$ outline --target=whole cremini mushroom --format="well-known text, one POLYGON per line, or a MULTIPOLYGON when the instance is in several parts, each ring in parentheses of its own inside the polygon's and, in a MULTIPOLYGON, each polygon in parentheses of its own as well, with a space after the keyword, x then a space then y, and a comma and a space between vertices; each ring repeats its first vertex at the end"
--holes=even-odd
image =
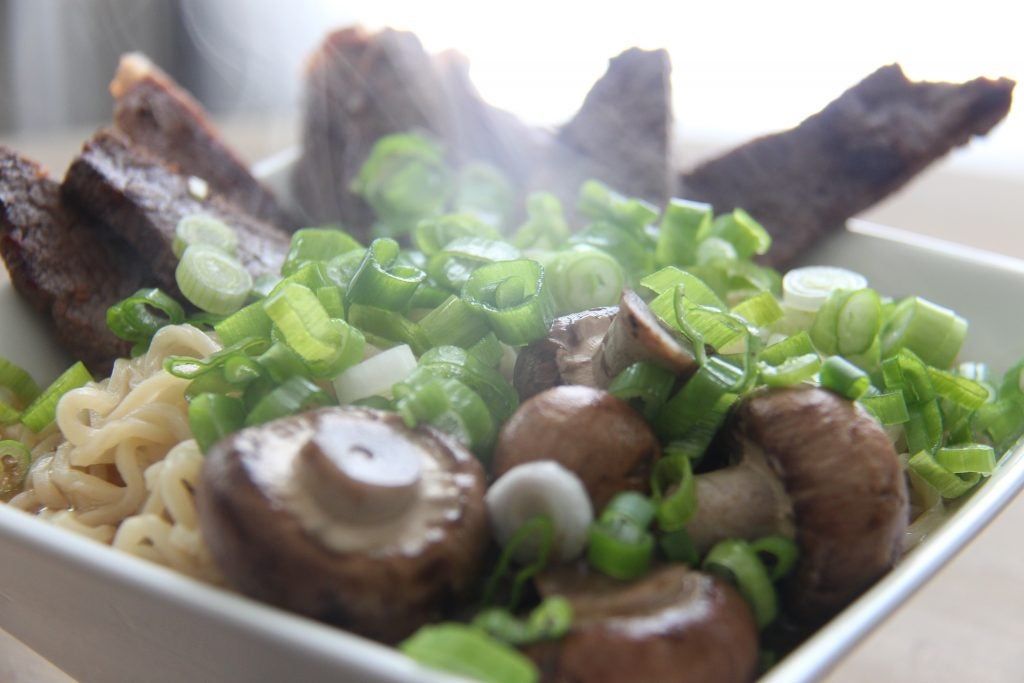
POLYGON ((688 569, 680 564, 659 568, 638 582, 625 584, 597 575, 582 575, 575 567, 562 569, 556 577, 549 576, 539 582, 541 595, 565 595, 573 608, 573 622, 569 632, 560 639, 530 646, 525 650, 538 665, 543 681, 585 681, 592 683, 630 681, 696 683, 746 683, 755 677, 758 655, 758 632, 750 609, 738 592, 722 579, 688 569))
POLYGON ((648 491, 651 468, 661 453, 658 440, 643 417, 627 404, 604 390, 578 385, 563 385, 548 389, 523 402, 501 429, 495 448, 492 464, 493 476, 498 477, 518 465, 539 460, 553 460, 577 475, 584 484, 596 512, 600 511, 615 494, 625 490, 648 491))
POLYGON ((702 550, 724 538, 752 538, 777 533, 796 539, 801 557, 786 586, 788 608, 800 621, 815 622, 826 620, 890 569, 899 558, 908 514, 908 495, 899 457, 881 426, 859 406, 824 388, 806 386, 761 392, 745 400, 735 415, 734 437, 739 456, 735 465, 696 476, 697 511, 686 528, 702 550))
POLYGON ((207 455, 197 498, 203 533, 228 583, 253 597, 385 642, 395 642, 438 614, 451 601, 465 595, 478 576, 489 533, 484 504, 484 474, 477 460, 456 442, 430 427, 407 428, 399 415, 363 408, 326 408, 245 429, 217 443, 207 455))

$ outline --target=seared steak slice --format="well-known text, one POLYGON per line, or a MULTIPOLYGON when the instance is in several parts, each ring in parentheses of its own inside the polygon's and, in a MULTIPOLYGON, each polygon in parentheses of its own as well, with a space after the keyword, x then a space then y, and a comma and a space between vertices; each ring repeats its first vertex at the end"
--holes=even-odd
POLYGON ((108 375, 113 359, 128 355, 131 345, 111 334, 106 324, 106 309, 144 285, 146 269, 134 249, 121 239, 68 208, 61 200, 59 184, 36 164, 0 146, 0 250, 15 288, 32 306, 52 319, 58 344, 83 361, 96 376, 108 375))
POLYGON ((719 213, 741 206, 764 224, 775 240, 765 262, 782 269, 793 263, 798 254, 826 232, 841 227, 846 219, 862 211, 899 188, 929 164, 975 135, 985 134, 1009 112, 1014 82, 1007 79, 991 80, 981 78, 960 84, 909 81, 897 64, 882 67, 794 129, 757 139, 678 177, 677 195, 711 203, 719 213))
POLYGON ((175 165, 181 173, 201 177, 213 189, 258 218, 286 229, 298 227, 294 219, 281 208, 270 191, 252 176, 246 164, 224 141, 199 103, 164 72, 138 52, 122 56, 110 88, 115 99, 114 120, 116 128, 135 144, 145 147, 169 164, 175 165))
POLYGON ((254 217, 212 190, 204 199, 190 194, 188 176, 174 171, 148 152, 111 131, 100 131, 84 145, 82 152, 71 164, 62 185, 63 195, 68 202, 97 222, 107 226, 135 248, 154 281, 173 295, 180 295, 173 275, 178 261, 172 249, 176 226, 182 217, 195 213, 207 213, 223 220, 237 231, 239 238, 238 256, 253 276, 278 273, 290 244, 289 234, 254 217))
POLYGON ((377 139, 389 134, 416 130, 448 140, 450 128, 444 94, 431 61, 414 34, 387 29, 372 35, 360 28, 348 28, 329 34, 307 64, 302 136, 303 152, 292 177, 295 195, 308 220, 317 223, 341 221, 346 228, 365 239, 373 220, 372 212, 362 199, 348 189, 377 139))
POLYGON ((556 187, 568 184, 572 192, 566 197, 574 203, 581 183, 590 178, 599 179, 627 195, 645 198, 661 207, 670 197, 670 155, 672 128, 671 86, 670 82, 671 64, 666 50, 648 51, 633 47, 610 60, 607 71, 588 93, 581 108, 567 124, 560 128, 539 172, 543 180, 534 184, 542 188, 545 182, 556 187))

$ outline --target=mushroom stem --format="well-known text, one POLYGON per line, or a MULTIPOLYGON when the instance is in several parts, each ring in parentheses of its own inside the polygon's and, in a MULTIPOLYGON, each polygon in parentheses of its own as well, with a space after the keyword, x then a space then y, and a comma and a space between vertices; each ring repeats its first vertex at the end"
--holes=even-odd
POLYGON ((641 361, 652 361, 671 370, 680 377, 685 377, 695 371, 697 366, 693 353, 683 345, 664 328, 642 298, 630 289, 623 289, 618 311, 593 358, 593 374, 597 386, 606 388, 618 374, 634 363, 641 361))
POLYGON ((698 548, 703 552, 720 540, 735 538, 751 540, 768 535, 780 535, 795 539, 796 533, 792 504, 782 484, 770 468, 761 449, 749 443, 745 448, 743 459, 736 465, 695 476, 697 510, 686 527, 698 548))

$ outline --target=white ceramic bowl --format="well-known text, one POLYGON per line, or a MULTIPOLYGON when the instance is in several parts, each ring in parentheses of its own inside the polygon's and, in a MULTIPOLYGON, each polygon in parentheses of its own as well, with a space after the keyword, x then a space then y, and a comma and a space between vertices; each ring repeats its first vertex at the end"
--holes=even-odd
MULTIPOLYGON (((422 668, 389 648, 204 584, 65 531, 0 504, 0 627, 80 681, 339 681, 447 681, 453 678, 422 668)), ((806 257, 806 262, 839 265, 858 270, 881 292, 895 296, 916 293, 953 308, 972 322, 963 357, 986 361, 1001 372, 1024 353, 1024 317, 1007 318, 1001 305, 1024 297, 1024 262, 855 221, 848 230, 837 232, 806 257)), ((1024 447, 1007 455, 1000 470, 945 525, 878 584, 773 669, 766 678, 773 681, 803 681, 818 678, 872 628, 912 594, 1005 506, 1024 485, 1024 447)), ((45 382, 64 368, 68 359, 49 342, 45 325, 13 294, 4 272, 0 286, 0 354, 23 365, 45 382)))

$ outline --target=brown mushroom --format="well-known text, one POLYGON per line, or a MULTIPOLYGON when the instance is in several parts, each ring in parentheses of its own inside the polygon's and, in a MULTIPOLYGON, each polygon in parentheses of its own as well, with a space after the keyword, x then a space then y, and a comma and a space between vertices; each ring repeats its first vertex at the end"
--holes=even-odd
POLYGON ((396 414, 362 408, 328 408, 248 428, 217 443, 207 455, 197 498, 203 532, 226 579, 239 590, 255 598, 387 642, 396 642, 439 613, 447 603, 466 594, 478 575, 488 536, 484 502, 484 474, 477 460, 459 444, 432 428, 422 426, 409 430, 396 414))
POLYGON ((571 630, 560 639, 531 646, 525 650, 537 664, 544 681, 586 681, 590 683, 632 681, 656 682, 660 681, 714 683, 734 682, 743 683, 754 679, 758 656, 758 634, 752 613, 742 596, 726 581, 676 564, 658 569, 641 580, 627 584, 596 575, 582 575, 574 568, 553 580, 549 577, 538 583, 542 595, 564 594, 574 609, 571 630))
POLYGON ((554 386, 570 384, 597 387, 593 372, 593 358, 617 311, 614 306, 587 310, 558 317, 551 323, 547 337, 530 343, 518 353, 513 375, 513 383, 522 401, 554 386))
POLYGON ((616 493, 626 490, 647 491, 652 465, 661 454, 658 440, 643 417, 625 402, 600 389, 575 385, 564 385, 551 388, 524 401, 499 432, 491 469, 496 478, 517 465, 538 460, 554 460, 577 475, 583 483, 595 509, 599 511, 616 493))
POLYGON ((703 549, 724 538, 751 538, 778 533, 796 539, 800 552, 798 566, 786 582, 787 606, 799 620, 810 623, 826 620, 889 570, 900 557, 902 537, 907 523, 908 495, 898 455, 880 425, 857 405, 825 389, 809 386, 766 391, 749 398, 738 408, 734 433, 739 451, 738 464, 696 476, 697 511, 687 527, 699 547, 703 549))
POLYGON ((694 373, 698 366, 693 352, 667 330, 662 325, 643 299, 632 290, 624 289, 621 295, 618 312, 594 356, 593 373, 597 387, 607 387, 616 376, 632 364, 642 361, 651 361, 668 369, 681 378, 685 378, 694 373))

